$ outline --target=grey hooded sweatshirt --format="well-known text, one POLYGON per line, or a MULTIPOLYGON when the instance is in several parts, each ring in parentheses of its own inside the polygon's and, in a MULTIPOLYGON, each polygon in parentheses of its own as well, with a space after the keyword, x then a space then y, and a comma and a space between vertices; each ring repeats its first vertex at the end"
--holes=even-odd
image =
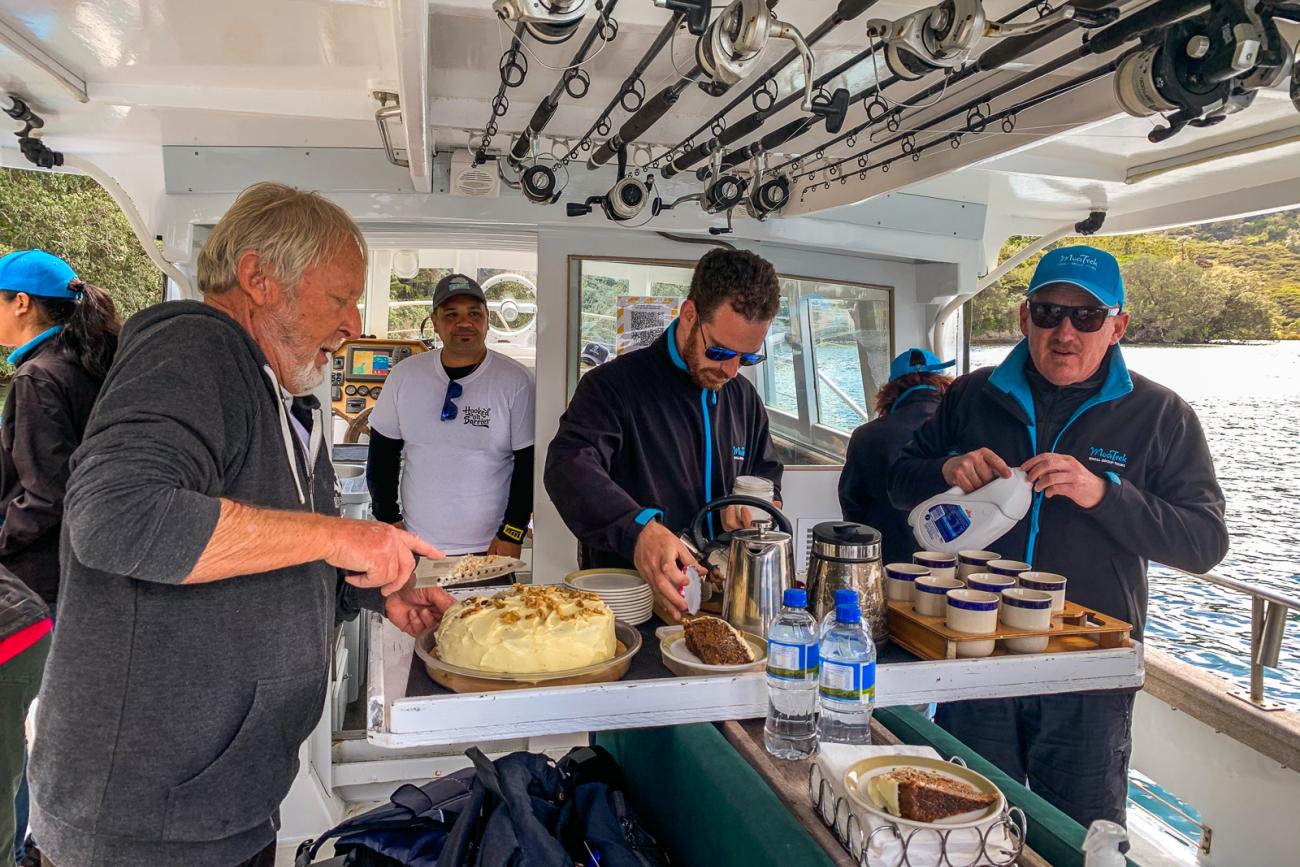
POLYGON ((119 351, 72 464, 62 531, 60 621, 45 673, 31 767, 33 825, 43 851, 57 866, 231 867, 268 845, 276 835, 279 806, 296 774, 298 749, 321 715, 326 694, 332 633, 340 617, 355 616, 362 594, 367 607, 378 607, 378 595, 357 593, 324 561, 197 585, 182 585, 214 532, 221 497, 261 508, 338 514, 337 492, 322 415, 316 408, 310 448, 294 432, 278 385, 260 349, 235 321, 207 304, 170 301, 141 312, 125 326, 119 351))

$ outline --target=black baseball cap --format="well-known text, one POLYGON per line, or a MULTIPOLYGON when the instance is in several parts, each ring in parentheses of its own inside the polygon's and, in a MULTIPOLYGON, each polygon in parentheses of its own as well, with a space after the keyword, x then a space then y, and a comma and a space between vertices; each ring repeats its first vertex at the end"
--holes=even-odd
POLYGON ((454 297, 463 295, 472 297, 486 304, 486 297, 480 285, 467 275, 454 273, 444 277, 436 284, 432 299, 432 306, 435 310, 445 302, 454 297))

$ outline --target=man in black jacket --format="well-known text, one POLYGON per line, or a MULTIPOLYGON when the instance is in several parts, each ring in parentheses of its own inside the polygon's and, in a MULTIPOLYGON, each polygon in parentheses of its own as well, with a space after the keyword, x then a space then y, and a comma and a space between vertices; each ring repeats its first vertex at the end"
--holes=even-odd
MULTIPOLYGON (((1173 392, 1127 370, 1118 344, 1128 324, 1118 263, 1106 252, 1082 246, 1052 250, 1040 261, 1019 314, 1025 338, 997 369, 982 369, 956 380, 933 419, 924 425, 890 472, 891 497, 903 509, 955 484, 969 492, 1020 465, 1035 488, 1030 514, 991 547, 1006 557, 1019 557, 1038 569, 1068 576, 1068 599, 1133 623, 1133 637, 1141 639, 1146 617, 1148 560, 1201 573, 1221 561, 1228 547, 1223 498, 1205 438, 1194 411, 1173 392)), ((952 703, 941 706, 935 721, 1085 826, 1097 818, 1124 821, 1133 690, 952 703)))
MULTIPOLYGON (((684 568, 695 562, 690 550, 676 537, 706 503, 729 493, 737 475, 756 475, 772 480, 778 493, 783 468, 771 443, 767 413, 754 386, 738 374, 740 366, 760 363, 768 329, 779 307, 780 289, 772 264, 750 252, 718 249, 700 258, 679 317, 655 343, 594 369, 582 378, 548 451, 543 483, 562 517, 581 543, 582 567, 635 567, 665 599, 683 610, 687 606, 678 588, 685 583, 684 568)), ((730 509, 719 518, 722 528, 732 530, 749 522, 743 511, 730 509)))
POLYGON ((882 556, 885 563, 909 562, 918 547, 907 521, 908 513, 893 507, 888 495, 888 470, 921 425, 933 415, 953 378, 940 372, 955 365, 955 361, 944 362, 928 350, 912 347, 895 357, 890 365, 890 380, 878 392, 875 399, 877 417, 857 428, 851 437, 838 487, 843 519, 873 527, 881 533, 882 556))

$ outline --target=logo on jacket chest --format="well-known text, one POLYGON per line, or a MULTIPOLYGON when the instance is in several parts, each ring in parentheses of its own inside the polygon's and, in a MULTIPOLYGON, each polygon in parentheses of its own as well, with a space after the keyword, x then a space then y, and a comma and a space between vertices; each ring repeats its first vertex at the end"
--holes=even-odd
POLYGON ((1126 468, 1128 461, 1127 454, 1117 449, 1092 446, 1089 450, 1088 461, 1119 469, 1126 468))
POLYGON ((486 428, 490 428, 490 407, 464 407, 462 413, 464 420, 463 424, 486 428))

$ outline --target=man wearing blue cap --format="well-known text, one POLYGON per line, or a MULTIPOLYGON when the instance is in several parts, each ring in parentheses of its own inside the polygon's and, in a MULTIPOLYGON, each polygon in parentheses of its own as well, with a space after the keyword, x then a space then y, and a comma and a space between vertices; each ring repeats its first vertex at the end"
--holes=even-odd
MULTIPOLYGON (((1067 599, 1132 623, 1134 638, 1142 638, 1147 606, 1147 563, 1151 560, 1195 572, 1208 571, 1222 559, 1228 547, 1223 498, 1206 440, 1194 411, 1173 392, 1127 369, 1119 344, 1129 321, 1118 263, 1108 253, 1085 245, 1050 250, 1037 267, 1019 315, 1024 339, 997 368, 985 368, 956 380, 933 418, 922 426, 890 473, 891 498, 905 509, 954 484, 970 492, 1019 466, 1035 488, 1030 513, 991 547, 1005 557, 1018 557, 1038 570, 1067 576, 1067 599)), ((953 703, 940 706, 936 721, 1012 776, 1083 824, 1100 818, 1124 822, 1134 689, 953 703)))
POLYGON ((839 481, 839 498, 844 519, 873 527, 882 533, 882 553, 886 563, 909 562, 918 548, 907 522, 907 513, 894 508, 889 499, 887 482, 888 470, 921 425, 933 415, 953 378, 942 372, 954 366, 956 361, 944 362, 927 350, 913 347, 894 357, 890 367, 890 379, 875 395, 875 418, 855 430, 848 446, 844 468, 839 481))

